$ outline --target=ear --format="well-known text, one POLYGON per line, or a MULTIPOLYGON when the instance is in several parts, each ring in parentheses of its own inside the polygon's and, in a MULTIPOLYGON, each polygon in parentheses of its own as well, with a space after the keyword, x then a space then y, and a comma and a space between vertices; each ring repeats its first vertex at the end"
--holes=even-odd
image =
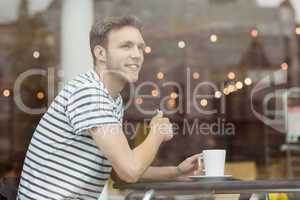
POLYGON ((93 50, 94 55, 96 59, 97 62, 97 60, 102 62, 106 62, 106 49, 103 47, 99 45, 96 45, 93 50))

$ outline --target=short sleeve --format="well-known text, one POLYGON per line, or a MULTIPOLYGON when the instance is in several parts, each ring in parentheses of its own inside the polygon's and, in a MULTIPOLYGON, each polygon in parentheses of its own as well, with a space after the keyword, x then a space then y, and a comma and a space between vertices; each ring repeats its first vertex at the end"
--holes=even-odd
POLYGON ((88 129, 102 125, 107 124, 120 124, 120 123, 113 109, 113 105, 108 95, 104 91, 101 87, 90 85, 86 86, 76 89, 70 96, 67 105, 67 114, 69 118, 71 124, 75 131, 75 134, 79 134, 88 129))

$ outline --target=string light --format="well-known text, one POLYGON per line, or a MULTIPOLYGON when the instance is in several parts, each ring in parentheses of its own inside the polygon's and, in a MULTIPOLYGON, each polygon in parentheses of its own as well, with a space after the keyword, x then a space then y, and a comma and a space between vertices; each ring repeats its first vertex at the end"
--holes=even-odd
POLYGON ((151 47, 147 46, 146 46, 144 50, 146 54, 150 54, 152 50, 151 47))
POLYGON ((236 76, 234 72, 229 72, 227 75, 228 79, 232 80, 235 79, 236 76))
POLYGON ((8 97, 12 94, 11 93, 9 89, 4 89, 3 92, 3 96, 8 97))
POLYGON ((244 81, 245 84, 249 86, 250 85, 252 84, 252 80, 250 78, 246 78, 244 81))
POLYGON ((200 101, 200 105, 203 107, 205 107, 209 104, 208 103, 207 99, 202 99, 200 101))
POLYGON ((184 41, 179 41, 178 44, 179 49, 180 48, 184 48, 186 45, 184 41))
POLYGON ((38 93, 37 91, 36 98, 39 100, 41 100, 45 98, 45 96, 44 92, 40 91, 38 93))
POLYGON ((157 75, 157 79, 161 80, 164 79, 164 73, 162 72, 158 72, 157 75))
POLYGON ((223 94, 219 91, 217 91, 216 90, 215 95, 216 98, 220 98, 222 95, 223 94))
POLYGON ((194 80, 199 79, 200 75, 198 72, 194 72, 192 75, 192 76, 194 80))
POLYGON ((288 64, 284 62, 284 63, 281 64, 282 71, 283 70, 287 70, 288 68, 288 64))
POLYGON ((216 34, 212 34, 210 37, 210 41, 214 43, 218 41, 218 36, 216 34))

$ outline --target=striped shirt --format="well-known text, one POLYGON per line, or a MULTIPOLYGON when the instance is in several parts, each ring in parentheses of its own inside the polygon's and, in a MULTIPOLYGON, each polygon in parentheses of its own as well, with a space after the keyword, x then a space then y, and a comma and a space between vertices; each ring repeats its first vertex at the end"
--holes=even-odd
POLYGON ((114 101, 94 70, 92 70, 78 76, 66 84, 52 103, 49 108, 40 121, 34 133, 29 146, 24 163, 18 191, 18 199, 22 200, 33 199, 37 200, 50 199, 56 200, 65 199, 96 199, 98 198, 111 171, 111 163, 96 146, 95 142, 89 134, 88 129, 106 124, 122 124, 123 110, 122 99, 120 95, 114 101))

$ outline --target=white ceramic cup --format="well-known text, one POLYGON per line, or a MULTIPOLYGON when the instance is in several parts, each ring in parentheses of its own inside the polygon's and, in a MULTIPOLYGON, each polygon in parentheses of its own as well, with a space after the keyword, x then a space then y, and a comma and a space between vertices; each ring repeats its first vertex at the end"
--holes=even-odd
POLYGON ((203 150, 199 157, 199 160, 204 164, 204 168, 205 176, 224 176, 225 159, 226 155, 226 150, 222 149, 213 149, 209 150, 203 150))

